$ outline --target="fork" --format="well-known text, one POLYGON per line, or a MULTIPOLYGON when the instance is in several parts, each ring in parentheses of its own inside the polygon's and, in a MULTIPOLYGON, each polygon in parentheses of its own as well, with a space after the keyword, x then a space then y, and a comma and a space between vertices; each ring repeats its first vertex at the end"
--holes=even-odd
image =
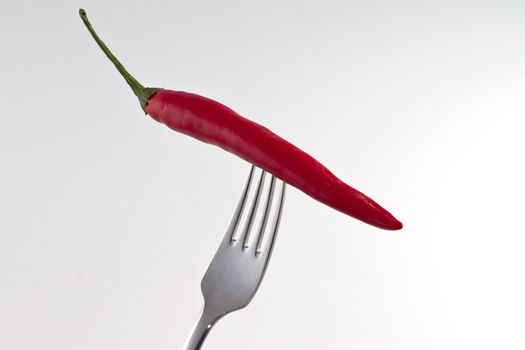
POLYGON ((257 168, 253 165, 229 226, 216 253, 209 266, 201 282, 201 289, 204 299, 204 303, 200 317, 184 346, 183 350, 197 350, 201 348, 209 332, 219 319, 229 313, 246 307, 253 298, 258 289, 263 278, 270 259, 281 217, 284 200, 286 184, 272 175, 265 191, 265 171, 261 171, 260 175, 256 176, 257 168), (258 210, 260 201, 264 198, 262 209, 258 210), (258 177, 257 185, 252 186, 256 177, 258 177), (244 216, 246 207, 248 210, 244 216))

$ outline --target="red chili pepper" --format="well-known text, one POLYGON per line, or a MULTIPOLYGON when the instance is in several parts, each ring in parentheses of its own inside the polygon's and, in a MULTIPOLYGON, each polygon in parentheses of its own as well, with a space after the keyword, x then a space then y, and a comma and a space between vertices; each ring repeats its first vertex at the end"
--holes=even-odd
POLYGON ((202 96, 186 92, 144 87, 135 79, 126 70, 97 35, 88 20, 85 11, 80 9, 80 16, 96 42, 124 77, 138 98, 144 111, 157 121, 166 125, 172 129, 196 138, 204 142, 218 146, 265 170, 317 200, 339 211, 377 227, 390 230, 402 229, 402 224, 387 211, 367 196, 343 182, 314 158, 266 128, 241 116, 223 104, 202 96))

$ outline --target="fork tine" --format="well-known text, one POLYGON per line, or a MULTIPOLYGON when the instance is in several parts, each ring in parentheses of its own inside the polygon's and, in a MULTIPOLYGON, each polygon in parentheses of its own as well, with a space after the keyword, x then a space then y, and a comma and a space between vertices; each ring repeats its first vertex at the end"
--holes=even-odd
POLYGON ((247 248, 248 242, 250 237, 250 233, 261 196, 261 193, 264 186, 264 181, 266 173, 263 169, 260 176, 256 191, 255 196, 252 200, 252 205, 248 214, 244 229, 238 239, 239 241, 243 241, 242 247, 243 249, 247 248))
POLYGON ((256 257, 263 257, 268 262, 274 246, 282 215, 286 189, 286 183, 282 182, 280 193, 277 206, 277 212, 275 215, 275 219, 272 227, 270 233, 266 246, 262 251, 256 251, 256 257))
POLYGON ((274 194, 276 178, 272 175, 270 182, 269 188, 264 210, 262 221, 256 237, 256 244, 253 244, 250 249, 250 253, 256 254, 261 251, 264 235, 265 230, 267 226, 268 219, 270 215, 274 194))
POLYGON ((246 201, 255 171, 255 167, 256 166, 252 165, 248 178, 236 208, 233 216, 231 220, 228 228, 224 237, 225 241, 227 239, 229 244, 235 242, 234 235, 245 207, 246 201))

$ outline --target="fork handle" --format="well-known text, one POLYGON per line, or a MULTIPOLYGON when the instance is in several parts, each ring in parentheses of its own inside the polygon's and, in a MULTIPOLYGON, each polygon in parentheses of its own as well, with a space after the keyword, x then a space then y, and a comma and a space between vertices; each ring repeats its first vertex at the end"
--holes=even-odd
POLYGON ((183 350, 200 350, 209 332, 215 323, 218 319, 217 317, 213 316, 203 307, 200 317, 193 329, 191 335, 187 339, 184 345, 183 350))

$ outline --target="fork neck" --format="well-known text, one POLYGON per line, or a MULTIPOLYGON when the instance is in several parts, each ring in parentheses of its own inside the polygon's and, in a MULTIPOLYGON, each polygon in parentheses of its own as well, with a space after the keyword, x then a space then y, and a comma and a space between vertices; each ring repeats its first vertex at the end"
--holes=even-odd
POLYGON ((200 350, 209 332, 214 325, 220 317, 214 316, 207 312, 206 308, 203 308, 200 316, 190 336, 186 341, 184 345, 183 350, 200 350))

